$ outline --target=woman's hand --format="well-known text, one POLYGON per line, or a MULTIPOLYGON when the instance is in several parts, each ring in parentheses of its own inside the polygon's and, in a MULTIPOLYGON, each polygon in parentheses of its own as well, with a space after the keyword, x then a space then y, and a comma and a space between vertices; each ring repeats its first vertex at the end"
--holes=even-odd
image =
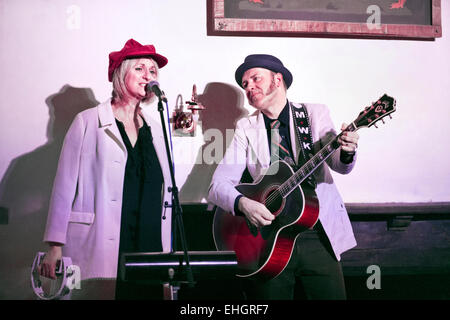
POLYGON ((62 245, 60 244, 56 244, 52 243, 44 258, 42 262, 38 268, 39 274, 42 276, 53 279, 56 279, 56 276, 55 271, 57 262, 61 260, 62 258, 62 245))

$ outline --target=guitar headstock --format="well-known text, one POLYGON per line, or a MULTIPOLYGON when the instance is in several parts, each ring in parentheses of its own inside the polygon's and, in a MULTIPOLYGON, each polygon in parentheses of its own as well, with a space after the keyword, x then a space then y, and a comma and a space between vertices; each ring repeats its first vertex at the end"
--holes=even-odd
POLYGON ((362 127, 369 127, 376 124, 377 122, 381 120, 384 122, 383 118, 389 115, 389 118, 391 113, 395 112, 396 108, 396 103, 395 99, 385 94, 370 106, 366 107, 359 115, 357 119, 353 122, 354 126, 358 129, 362 127))

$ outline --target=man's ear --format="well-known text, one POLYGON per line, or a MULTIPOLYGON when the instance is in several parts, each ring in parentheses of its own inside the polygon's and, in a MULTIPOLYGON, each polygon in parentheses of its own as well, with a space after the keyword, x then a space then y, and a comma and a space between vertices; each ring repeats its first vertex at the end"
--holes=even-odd
POLYGON ((275 75, 277 87, 280 87, 282 85, 283 81, 283 75, 280 73, 276 73, 276 75, 275 75))

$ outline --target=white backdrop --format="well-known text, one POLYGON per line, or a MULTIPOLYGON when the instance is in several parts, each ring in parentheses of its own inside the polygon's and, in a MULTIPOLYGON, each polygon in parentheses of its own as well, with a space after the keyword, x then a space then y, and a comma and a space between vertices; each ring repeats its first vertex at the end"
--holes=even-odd
MULTIPOLYGON (((179 93, 186 100, 190 98, 192 85, 196 83, 200 94, 208 83, 220 82, 235 86, 234 71, 247 55, 253 53, 270 53, 279 57, 294 74, 294 82, 288 93, 292 101, 327 103, 336 125, 353 120, 363 107, 384 93, 396 97, 398 109, 393 119, 379 129, 360 130, 359 162, 351 176, 335 177, 346 202, 414 202, 450 200, 450 156, 447 139, 450 135, 449 114, 450 63, 448 57, 450 46, 447 28, 450 15, 448 1, 442 1, 443 25, 443 37, 434 42, 367 40, 237 37, 207 37, 206 32, 206 1, 161 1, 137 0, 124 2, 103 0, 87 1, 1 0, 0 5, 0 68, 2 75, 0 90, 1 126, 0 142, 1 148, 0 175, 4 175, 12 160, 48 142, 47 131, 49 112, 45 100, 65 85, 92 89, 95 99, 100 102, 109 98, 111 87, 107 80, 108 52, 121 49, 126 40, 133 38, 142 43, 152 43, 169 58, 169 64, 162 70, 160 82, 168 96, 172 110, 179 93)), ((194 159, 203 141, 201 133, 194 138, 174 138, 177 184, 182 187, 193 166, 184 162, 187 153, 194 159)), ((201 202, 203 197, 197 194, 194 198, 183 197, 183 202, 201 202)))

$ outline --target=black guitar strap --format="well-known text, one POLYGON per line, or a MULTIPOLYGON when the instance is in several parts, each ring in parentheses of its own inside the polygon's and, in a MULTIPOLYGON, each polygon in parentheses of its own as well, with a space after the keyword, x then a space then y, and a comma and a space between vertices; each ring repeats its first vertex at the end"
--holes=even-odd
MULTIPOLYGON (((305 105, 302 103, 299 107, 295 106, 292 102, 290 102, 291 110, 292 112, 297 140, 300 147, 299 157, 297 162, 299 168, 309 160, 313 156, 313 152, 312 133, 309 119, 307 111, 305 105)), ((306 180, 310 186, 315 189, 316 183, 312 174, 306 180)))

